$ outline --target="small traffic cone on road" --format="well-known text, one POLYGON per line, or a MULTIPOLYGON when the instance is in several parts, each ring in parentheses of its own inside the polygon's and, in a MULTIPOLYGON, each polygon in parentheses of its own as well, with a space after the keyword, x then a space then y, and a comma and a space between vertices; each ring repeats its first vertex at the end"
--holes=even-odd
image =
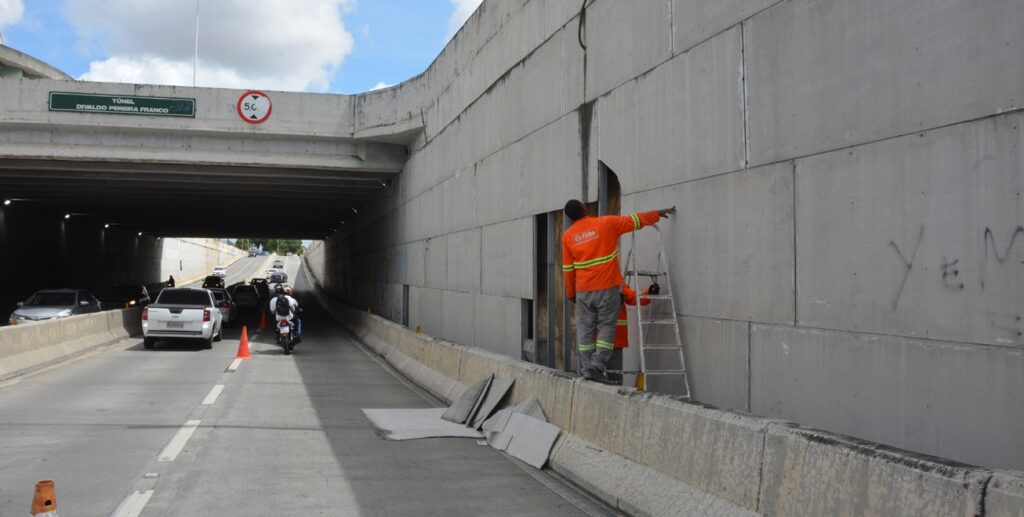
POLYGON ((36 516, 40 515, 48 517, 56 517, 57 502, 55 495, 55 485, 53 480, 41 480, 36 482, 34 498, 31 509, 31 515, 36 516))
POLYGON ((250 359, 250 347, 248 338, 247 333, 247 327, 243 326, 240 340, 238 350, 236 355, 236 359, 250 359))
POLYGON ((259 330, 262 331, 267 329, 267 315, 266 311, 262 310, 260 312, 259 330))

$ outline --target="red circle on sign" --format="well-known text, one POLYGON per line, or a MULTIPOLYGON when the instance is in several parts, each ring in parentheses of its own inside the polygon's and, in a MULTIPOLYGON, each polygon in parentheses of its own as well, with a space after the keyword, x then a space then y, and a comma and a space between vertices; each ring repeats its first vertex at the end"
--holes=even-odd
POLYGON ((270 116, 272 112, 272 104, 268 95, 263 92, 254 90, 251 90, 244 93, 239 99, 236 106, 238 114, 242 120, 250 124, 260 124, 266 121, 270 116), (266 99, 266 112, 260 114, 254 113, 248 116, 243 112, 243 104, 246 99, 252 97, 257 97, 251 100, 256 101, 260 98, 266 99))

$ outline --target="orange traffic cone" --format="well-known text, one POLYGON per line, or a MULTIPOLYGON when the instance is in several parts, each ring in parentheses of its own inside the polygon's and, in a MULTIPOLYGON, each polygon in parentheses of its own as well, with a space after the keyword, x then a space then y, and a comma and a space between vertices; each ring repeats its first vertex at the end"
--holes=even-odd
POLYGON ((259 330, 263 331, 267 329, 267 314, 265 310, 261 310, 260 313, 259 330))
POLYGON ((57 504, 55 494, 55 485, 53 480, 41 480, 36 482, 34 498, 31 509, 31 515, 35 516, 41 514, 56 516, 57 504))
POLYGON ((247 333, 247 327, 243 326, 240 340, 238 350, 236 356, 237 359, 246 359, 250 358, 250 347, 248 338, 247 333))

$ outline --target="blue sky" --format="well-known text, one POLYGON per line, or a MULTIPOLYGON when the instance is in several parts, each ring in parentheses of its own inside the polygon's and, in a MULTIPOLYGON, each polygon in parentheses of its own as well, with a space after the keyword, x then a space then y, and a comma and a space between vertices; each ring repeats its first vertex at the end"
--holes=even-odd
MULTIPOLYGON (((381 84, 394 85, 425 70, 481 0, 200 0, 200 63, 197 80, 200 86, 239 87, 343 93, 365 92, 381 84)), ((0 0, 0 28, 5 44, 50 63, 77 79, 191 85, 195 2, 187 0, 0 0)))

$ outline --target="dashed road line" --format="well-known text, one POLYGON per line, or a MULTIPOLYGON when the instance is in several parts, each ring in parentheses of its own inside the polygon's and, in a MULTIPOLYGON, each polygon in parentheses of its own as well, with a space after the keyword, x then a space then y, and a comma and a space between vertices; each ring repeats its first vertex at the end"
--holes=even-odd
POLYGON ((143 492, 137 491, 128 496, 109 517, 135 517, 139 516, 154 493, 154 490, 147 490, 143 492))
POLYGON ((242 362, 242 359, 236 357, 226 371, 229 372, 234 372, 242 362))
POLYGON ((158 461, 162 462, 169 461, 174 461, 183 449, 187 442, 194 433, 201 422, 200 420, 189 420, 178 431, 168 444, 158 456, 158 461))
POLYGON ((222 384, 216 384, 201 404, 205 405, 210 405, 214 404, 221 393, 226 386, 222 384))

